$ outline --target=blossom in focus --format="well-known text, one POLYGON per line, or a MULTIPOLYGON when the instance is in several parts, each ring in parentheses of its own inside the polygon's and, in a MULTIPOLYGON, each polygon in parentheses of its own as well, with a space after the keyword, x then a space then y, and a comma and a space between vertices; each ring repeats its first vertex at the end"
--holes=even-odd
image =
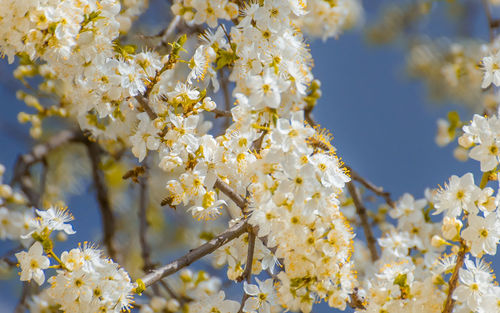
POLYGON ((41 242, 35 242, 32 246, 27 252, 23 251, 15 254, 21 268, 20 281, 29 281, 33 278, 40 286, 45 280, 44 269, 46 269, 50 266, 50 262, 48 258, 43 255, 43 248, 41 242))

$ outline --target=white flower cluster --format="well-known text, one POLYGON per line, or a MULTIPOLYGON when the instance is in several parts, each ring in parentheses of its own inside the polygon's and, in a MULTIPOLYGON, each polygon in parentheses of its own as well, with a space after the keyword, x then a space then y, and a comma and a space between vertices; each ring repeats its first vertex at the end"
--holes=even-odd
POLYGON ((428 203, 426 199, 415 200, 411 194, 404 194, 389 213, 392 218, 397 219, 397 227, 390 226, 383 237, 378 240, 379 244, 382 248, 382 254, 379 260, 365 274, 365 278, 374 277, 366 282, 365 287, 367 307, 365 312, 397 312, 402 310, 412 312, 441 312, 446 294, 436 282, 436 277, 442 273, 434 273, 435 262, 444 250, 442 246, 436 247, 431 245, 433 236, 438 235, 440 231, 440 223, 432 223, 429 218, 426 209, 428 203))
POLYGON ((57 270, 57 275, 53 276, 48 280, 51 285, 49 295, 53 297, 60 306, 62 310, 69 312, 120 312, 130 306, 133 286, 128 275, 125 270, 111 260, 102 257, 102 251, 87 245, 68 251, 64 251, 61 255, 61 260, 66 270, 57 270))
MULTIPOLYGON (((3 0, 0 4, 9 10, 0 12, 0 26, 19 25, 14 32, 0 32, 0 51, 11 59, 17 53, 44 64, 44 72, 57 88, 53 88, 68 116, 77 119, 82 129, 89 130, 103 145, 124 144, 141 162, 151 150, 158 152, 160 168, 176 178, 165 182, 168 193, 165 203, 172 206, 183 205, 197 219, 212 219, 221 214, 221 206, 226 205, 234 218, 248 218, 261 238, 268 238, 265 245, 258 238, 255 272, 272 268, 277 258, 282 260, 284 268, 278 275, 278 302, 287 309, 309 311, 316 300, 325 299, 333 307, 345 307, 356 281, 350 260, 353 234, 339 210, 337 197, 348 179, 327 138, 305 123, 304 109, 312 107, 319 96, 319 83, 313 81, 311 71, 312 59, 298 26, 310 29, 313 34, 335 36, 348 24, 351 1, 311 2, 310 11, 304 1, 275 0, 250 3, 240 8, 232 2, 207 0, 175 2, 173 11, 188 20, 216 27, 219 19, 233 19, 236 24, 227 34, 223 27, 207 33, 189 61, 180 58, 187 37, 183 36, 171 45, 171 52, 164 56, 151 52, 136 53, 132 47, 120 45, 117 39, 123 23, 119 1, 27 1, 3 0), (206 134, 210 125, 203 121, 202 112, 214 110, 216 105, 207 95, 209 83, 218 90, 217 69, 230 68, 229 80, 235 83, 233 94, 238 101, 231 111, 233 122, 221 137, 206 134), (244 212, 213 186, 219 179, 238 193, 250 198, 248 211, 244 212)), ((64 308, 71 312, 80 303, 88 304, 97 298, 107 305, 126 306, 125 292, 130 287, 115 265, 111 268, 97 259, 74 269, 61 257, 63 267, 51 281, 55 290, 68 281, 77 296, 67 297, 64 308), (121 281, 124 286, 115 293, 89 294, 88 286, 98 286, 102 270, 111 272, 110 282, 121 281), (85 271, 93 265, 94 276, 85 271)), ((228 271, 240 272, 246 253, 228 255, 237 262, 228 271)), ((54 229, 62 225, 39 223, 38 227, 54 229)), ((64 218, 53 213, 49 218, 54 221, 58 216, 64 225, 64 218)))
POLYGON ((178 279, 171 280, 171 288, 176 290, 175 298, 170 295, 169 299, 159 296, 153 296, 148 304, 141 305, 140 313, 151 313, 172 312, 176 312, 181 311, 195 313, 204 313, 219 312, 224 313, 237 312, 241 303, 231 300, 225 299, 225 293, 221 289, 222 284, 221 280, 215 277, 209 276, 206 272, 202 271, 195 273, 188 269, 184 269, 179 274, 178 279))
POLYGON ((375 263, 380 272, 366 285, 367 299, 367 312, 371 312, 407 310, 417 312, 441 312, 448 293, 446 281, 451 280, 450 273, 458 271, 458 285, 452 295, 457 310, 480 312, 496 312, 499 308, 499 289, 494 280, 491 269, 482 259, 484 254, 495 255, 500 238, 500 218, 498 212, 498 200, 492 188, 486 186, 492 172, 498 165, 496 138, 497 116, 483 117, 475 115, 471 124, 464 127, 464 135, 458 139, 463 148, 471 149, 470 157, 481 162, 481 170, 485 172, 480 186, 475 185, 473 174, 469 172, 461 177, 453 175, 445 187, 428 194, 429 208, 426 200, 415 201, 411 195, 405 194, 398 202, 395 209, 389 212, 390 216, 398 220, 397 228, 391 229, 379 241, 382 251, 382 258, 375 263), (435 208, 434 215, 444 212, 444 219, 438 223, 432 223, 430 215, 431 207, 435 208), (467 268, 455 268, 460 257, 467 268), (446 254, 445 246, 452 246, 452 254, 446 254), (468 253, 475 258, 475 262, 471 260, 468 253))
POLYGON ((16 206, 23 205, 27 202, 24 195, 12 189, 10 185, 2 183, 5 170, 4 166, 0 163, 0 240, 10 239, 11 240, 21 240, 23 235, 25 235, 29 230, 33 215, 29 210, 17 210, 13 208, 16 206))
POLYGON ((484 57, 481 62, 484 73, 483 80, 481 86, 483 88, 487 88, 492 84, 496 86, 500 86, 500 51, 495 54, 489 55, 484 57))
POLYGON ((38 218, 31 223, 36 228, 29 234, 37 241, 29 248, 28 252, 22 251, 15 254, 21 269, 20 277, 21 281, 35 280, 41 286, 45 280, 45 270, 50 267, 49 255, 58 263, 51 266, 59 269, 56 274, 48 279, 51 287, 43 297, 36 297, 31 301, 36 302, 42 307, 46 304, 50 306, 55 306, 66 312, 120 312, 131 305, 131 297, 133 286, 127 273, 111 260, 103 257, 101 251, 86 243, 78 248, 62 252, 60 258, 52 251, 53 242, 50 238, 50 232, 60 230, 70 234, 74 233, 71 225, 66 223, 72 220, 72 216, 64 209, 49 208, 45 211, 37 210, 38 218), (45 299, 44 303, 39 301, 45 299))

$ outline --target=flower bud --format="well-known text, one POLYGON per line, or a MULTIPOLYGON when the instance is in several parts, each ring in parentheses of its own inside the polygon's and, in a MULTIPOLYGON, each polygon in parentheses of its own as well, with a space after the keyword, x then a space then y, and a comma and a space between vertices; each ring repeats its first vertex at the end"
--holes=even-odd
POLYGON ((446 245, 449 243, 441 237, 437 235, 434 235, 431 240, 431 244, 432 246, 437 248, 441 246, 446 245))

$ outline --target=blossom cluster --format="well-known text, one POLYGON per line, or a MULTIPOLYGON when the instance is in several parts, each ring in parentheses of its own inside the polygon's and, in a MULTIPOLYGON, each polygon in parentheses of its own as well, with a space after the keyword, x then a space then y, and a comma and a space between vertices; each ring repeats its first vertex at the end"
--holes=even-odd
POLYGON ((22 236, 28 232, 33 216, 32 212, 25 210, 17 210, 16 207, 20 206, 24 207, 27 201, 23 194, 14 190, 10 185, 3 183, 3 179, 5 168, 1 163, 0 166, 0 239, 3 240, 9 239, 10 240, 22 240, 22 236))
POLYGON ((29 281, 34 280, 39 286, 45 282, 45 271, 49 268, 56 268, 56 274, 48 279, 51 287, 43 298, 36 297, 31 301, 38 303, 40 309, 45 306, 54 307, 67 312, 120 312, 131 305, 131 295, 133 287, 127 272, 111 260, 102 256, 102 251, 87 243, 69 251, 63 251, 59 257, 53 252, 53 244, 50 234, 54 231, 62 231, 69 235, 75 233, 71 225, 67 223, 74 218, 64 208, 50 208, 46 210, 37 210, 38 217, 32 220, 30 227, 31 232, 25 235, 25 237, 31 236, 35 241, 27 252, 22 251, 15 254, 21 268, 20 281, 29 281), (57 263, 52 265, 49 257, 53 258, 57 263))
MULTIPOLYGON (((153 51, 136 52, 132 46, 119 44, 119 35, 128 29, 130 21, 119 1, 30 1, 22 3, 4 0, 2 6, 10 9, 0 13, 0 26, 19 25, 14 32, 0 32, 0 50, 12 62, 15 54, 24 58, 17 76, 22 79, 38 72, 48 83, 43 88, 58 96, 60 101, 49 110, 31 96, 19 95, 28 104, 39 112, 35 115, 20 115, 20 121, 32 121, 35 136, 40 136, 40 119, 53 114, 73 119, 106 149, 113 150, 120 145, 130 150, 141 163, 148 154, 155 152, 158 167, 165 172, 163 184, 167 195, 163 202, 173 207, 184 206, 196 219, 217 219, 225 205, 234 219, 248 219, 257 234, 254 273, 269 269, 280 259, 283 266, 276 284, 265 283, 265 289, 277 288, 280 305, 289 309, 309 311, 318 298, 327 300, 331 306, 344 308, 354 287, 355 277, 350 261, 353 233, 339 210, 338 196, 348 178, 328 139, 305 122, 305 109, 312 109, 319 94, 319 85, 311 74, 312 59, 299 27, 315 35, 336 36, 344 29, 353 25, 360 14, 359 4, 353 0, 333 1, 289 1, 277 0, 242 4, 225 1, 176 1, 172 7, 173 14, 182 16, 188 25, 206 23, 216 30, 205 32, 193 54, 184 59, 184 48, 195 43, 184 35, 172 43, 170 51, 166 56, 153 51), (213 111, 217 105, 208 95, 220 89, 217 74, 229 70, 229 80, 234 83, 233 95, 238 100, 230 112, 233 121, 223 135, 216 137, 208 133, 212 123, 204 122, 203 112, 213 111), (238 194, 248 196, 248 207, 241 208, 215 186, 222 181, 238 194), (228 31, 218 24, 220 19, 232 20, 235 25, 228 31)), ((129 284, 115 265, 108 266, 102 261, 71 267, 65 257, 73 259, 88 252, 92 259, 101 259, 100 254, 89 248, 70 251, 61 261, 57 276, 50 280, 54 290, 67 283, 74 284, 76 297, 63 297, 69 302, 59 303, 66 311, 77 311, 76 305, 94 305, 96 297, 107 304, 118 303, 117 308, 126 307, 129 284), (90 292, 88 285, 97 286, 106 271, 111 271, 113 279, 124 283, 115 294, 105 295, 101 289, 90 292)), ((229 277, 235 279, 242 273, 249 244, 238 239, 221 248, 228 250, 229 277)), ((39 222, 33 238, 44 239, 44 230, 55 226, 39 222)), ((265 306, 265 302, 249 300, 248 311, 265 306)), ((249 286, 244 289, 251 297, 257 295, 257 289, 249 286)), ((65 218, 56 214, 49 216, 51 220, 65 218)), ((43 212, 37 211, 44 222, 43 212)))
MULTIPOLYGON (((352 262, 354 233, 340 208, 351 200, 342 195, 346 183, 353 183, 330 142, 331 136, 313 124, 310 114, 321 94, 319 82, 312 75, 313 60, 303 33, 324 38, 335 37, 361 19, 361 7, 357 0, 275 0, 251 2, 220 0, 174 0, 171 6, 173 29, 181 19, 186 32, 168 45, 167 53, 149 48, 139 53, 134 45, 123 43, 134 19, 146 8, 146 1, 90 0, 34 0, 26 1, 0 0, 0 51, 11 63, 17 55, 21 61, 14 75, 28 87, 28 79, 39 75, 43 81, 36 92, 19 92, 17 96, 37 113, 20 113, 19 121, 32 123, 31 136, 40 138, 44 119, 55 115, 77 122, 89 142, 96 142, 113 165, 127 152, 143 172, 150 168, 162 196, 161 205, 183 209, 197 220, 216 220, 227 212, 230 226, 245 225, 246 231, 214 251, 213 265, 227 267, 227 277, 236 282, 244 279, 242 303, 227 299, 219 280, 184 270, 168 300, 154 294, 148 303, 141 304, 141 312, 266 312, 285 310, 309 312, 318 300, 341 310, 362 298, 356 309, 360 312, 442 312, 444 303, 453 297, 457 309, 483 313, 498 310, 490 299, 498 299, 499 289, 482 255, 494 255, 500 239, 498 201, 494 189, 486 186, 495 174, 500 158, 498 116, 483 117, 476 115, 458 142, 471 158, 479 161, 484 175, 478 187, 472 175, 452 176, 444 188, 426 193, 426 199, 417 200, 407 193, 386 213, 397 221, 396 227, 381 223, 381 257, 370 265, 359 252, 360 262, 352 262), (226 125, 219 136, 212 128, 212 117, 225 117, 226 125), (220 88, 225 95, 225 111, 215 101, 220 88), (367 265, 361 272, 365 281, 361 286, 356 277, 356 266, 367 265), (444 213, 443 221, 434 222, 432 215, 444 213), (200 32, 199 37, 191 36, 206 24, 210 28, 200 32), (57 101, 41 100, 46 93, 57 101), (266 275, 271 277, 263 280, 251 275, 266 275)), ((72 217, 65 209, 34 210, 39 217, 5 208, 8 203, 24 204, 24 199, 7 185, 0 185, 0 239, 25 239, 30 249, 16 254, 21 269, 20 280, 43 284, 51 268, 56 273, 47 279, 51 286, 29 300, 32 311, 55 308, 68 312, 118 312, 131 306, 131 293, 145 291, 140 279, 133 285, 127 272, 95 247, 86 243, 56 256, 51 233, 73 234, 72 217)), ((416 75, 429 75, 431 81, 444 81, 449 95, 461 90, 489 111, 486 96, 476 91, 483 77, 482 88, 500 84, 496 55, 483 58, 484 77, 473 68, 480 53, 477 44, 465 43, 436 47, 431 44, 415 46, 410 60, 416 75)), ((453 124, 443 124, 445 143, 462 124, 456 117, 453 124)), ((123 176, 144 184, 139 170, 133 169, 123 176)), ((426 5, 418 3, 417 19, 425 14, 426 5)), ((408 22, 403 13, 396 23, 408 22)))

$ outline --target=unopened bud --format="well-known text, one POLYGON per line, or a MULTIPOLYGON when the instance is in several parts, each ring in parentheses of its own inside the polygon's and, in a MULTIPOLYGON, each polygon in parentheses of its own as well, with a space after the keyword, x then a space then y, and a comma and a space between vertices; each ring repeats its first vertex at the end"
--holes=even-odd
POLYGON ((3 198, 9 198, 11 197, 13 192, 11 187, 9 185, 3 184, 1 185, 0 186, 0 197, 3 198))
POLYGON ((151 308, 156 312, 160 312, 164 310, 163 309, 167 307, 167 301, 166 299, 161 297, 156 296, 151 299, 150 304, 151 308))
POLYGON ((454 149, 453 153, 454 157, 459 161, 460 161, 464 162, 468 160, 468 150, 460 146, 458 146, 454 149))
POLYGON ((448 244, 448 242, 441 237, 437 235, 434 235, 431 240, 431 244, 432 246, 437 248, 448 244))
POLYGON ((467 149, 471 147, 473 144, 473 142, 471 136, 467 134, 464 134, 458 138, 458 142, 460 146, 467 149))
POLYGON ((193 276, 192 270, 186 269, 182 271, 179 276, 182 281, 185 282, 190 282, 192 280, 193 276))
POLYGON ((463 225, 461 221, 455 218, 451 218, 445 216, 443 220, 442 231, 443 237, 448 240, 455 240, 456 237, 459 233, 463 225))
POLYGON ((168 311, 172 312, 176 312, 178 311, 180 307, 180 302, 175 299, 172 298, 167 301, 167 307, 168 311))

